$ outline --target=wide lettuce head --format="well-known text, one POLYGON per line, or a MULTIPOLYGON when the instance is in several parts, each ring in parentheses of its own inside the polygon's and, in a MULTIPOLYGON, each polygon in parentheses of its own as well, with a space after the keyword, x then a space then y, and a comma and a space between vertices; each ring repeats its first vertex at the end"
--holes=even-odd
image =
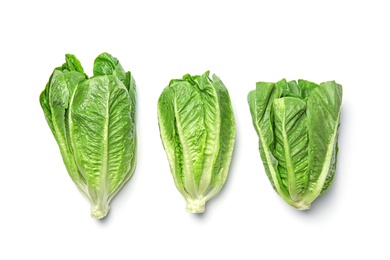
POLYGON ((264 82, 258 82, 255 89, 249 93, 248 100, 254 126, 259 137, 259 150, 268 177, 274 189, 286 202, 298 209, 304 210, 310 208, 311 203, 320 195, 324 193, 331 184, 336 170, 336 165, 338 148, 337 144, 340 121, 340 112, 342 97, 342 86, 333 81, 325 82, 318 85, 305 80, 293 81, 288 82, 284 79, 276 83, 264 82))

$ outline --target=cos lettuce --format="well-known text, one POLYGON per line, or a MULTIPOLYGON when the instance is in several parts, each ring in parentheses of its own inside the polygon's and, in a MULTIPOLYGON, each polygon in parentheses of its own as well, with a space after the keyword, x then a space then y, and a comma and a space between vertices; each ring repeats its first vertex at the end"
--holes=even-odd
POLYGON ((177 188, 187 202, 187 211, 193 213, 202 213, 205 209, 205 203, 219 192, 223 186, 227 177, 233 150, 235 138, 235 124, 233 112, 228 92, 221 80, 215 74, 210 80, 208 71, 201 76, 184 75, 182 79, 171 80, 170 85, 163 90, 158 102, 158 118, 161 138, 169 161, 171 171, 177 188))
POLYGON ((247 95, 254 126, 259 137, 259 150, 268 177, 273 187, 280 196, 293 207, 303 210, 310 208, 311 203, 328 189, 332 182, 336 169, 338 147, 337 143, 340 120, 340 111, 342 99, 342 86, 333 81, 317 84, 303 80, 288 82, 284 79, 276 83, 260 82, 256 83, 256 90, 252 91, 247 95))
POLYGON ((111 200, 131 176, 134 170, 136 159, 135 96, 136 92, 134 80, 130 72, 125 72, 117 59, 105 52, 97 57, 94 63, 94 76, 88 79, 78 59, 73 55, 69 54, 65 55, 66 61, 61 67, 55 68, 44 90, 40 96, 40 102, 48 124, 58 144, 64 163, 71 178, 78 188, 91 203, 91 214, 93 218, 103 218, 107 214, 111 200))

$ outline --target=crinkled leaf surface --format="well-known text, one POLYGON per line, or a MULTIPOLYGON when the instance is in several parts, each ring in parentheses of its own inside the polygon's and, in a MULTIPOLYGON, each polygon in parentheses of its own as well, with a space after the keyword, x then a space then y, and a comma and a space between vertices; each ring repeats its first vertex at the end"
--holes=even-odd
POLYGON ((110 200, 118 192, 123 185, 131 176, 135 168, 136 160, 136 155, 137 139, 135 123, 136 117, 136 84, 133 76, 130 71, 126 72, 121 65, 117 59, 111 55, 107 53, 102 53, 95 59, 94 64, 94 76, 113 75, 117 77, 121 81, 128 91, 131 120, 132 125, 131 130, 132 142, 131 147, 133 155, 131 161, 131 168, 120 185, 118 185, 114 191, 110 196, 110 200))
POLYGON ((131 117, 131 108, 129 104, 129 96, 126 87, 114 76, 99 76, 86 81, 79 85, 75 93, 71 106, 70 130, 72 137, 75 157, 81 171, 85 177, 88 183, 88 190, 93 202, 99 206, 108 202, 111 194, 120 184, 126 177, 132 167, 131 163, 135 144, 132 133, 133 125, 131 117))
POLYGON ((271 151, 278 163, 277 169, 283 186, 286 187, 292 199, 296 201, 301 199, 306 189, 308 177, 307 172, 307 167, 308 163, 307 158, 308 150, 307 152, 308 141, 306 115, 306 103, 298 98, 287 97, 274 100, 273 106, 273 113, 275 144, 274 148, 271 151))
POLYGON ((309 189, 310 199, 314 199, 314 198, 318 192, 325 192, 333 178, 336 169, 337 153, 338 149, 337 145, 338 133, 338 129, 340 122, 340 111, 342 99, 342 86, 333 81, 321 83, 319 87, 312 92, 307 101, 308 131, 310 141, 308 149, 309 149, 309 189))

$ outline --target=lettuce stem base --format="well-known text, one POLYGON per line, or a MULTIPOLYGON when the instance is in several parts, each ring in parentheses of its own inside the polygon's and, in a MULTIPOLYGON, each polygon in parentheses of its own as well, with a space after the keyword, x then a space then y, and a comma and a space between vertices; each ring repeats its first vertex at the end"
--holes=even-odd
POLYGON ((95 219, 99 219, 104 218, 107 214, 110 208, 108 204, 100 203, 102 204, 94 205, 91 208, 91 216, 95 219))
POLYGON ((186 208, 187 212, 192 213, 204 213, 205 209, 205 201, 203 200, 198 199, 194 200, 187 200, 187 203, 186 208))

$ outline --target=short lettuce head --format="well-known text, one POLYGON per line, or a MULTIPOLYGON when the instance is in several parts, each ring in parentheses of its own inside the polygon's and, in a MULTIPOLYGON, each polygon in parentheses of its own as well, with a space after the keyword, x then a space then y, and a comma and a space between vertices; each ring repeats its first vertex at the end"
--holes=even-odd
POLYGON ((309 209, 313 201, 327 190, 332 182, 336 169, 338 147, 337 143, 340 120, 340 113, 342 98, 342 86, 333 81, 325 82, 318 85, 304 80, 286 82, 284 79, 276 83, 258 82, 255 89, 249 93, 248 100, 255 129, 259 137, 259 150, 268 177, 274 189, 290 205, 301 210, 309 209))

